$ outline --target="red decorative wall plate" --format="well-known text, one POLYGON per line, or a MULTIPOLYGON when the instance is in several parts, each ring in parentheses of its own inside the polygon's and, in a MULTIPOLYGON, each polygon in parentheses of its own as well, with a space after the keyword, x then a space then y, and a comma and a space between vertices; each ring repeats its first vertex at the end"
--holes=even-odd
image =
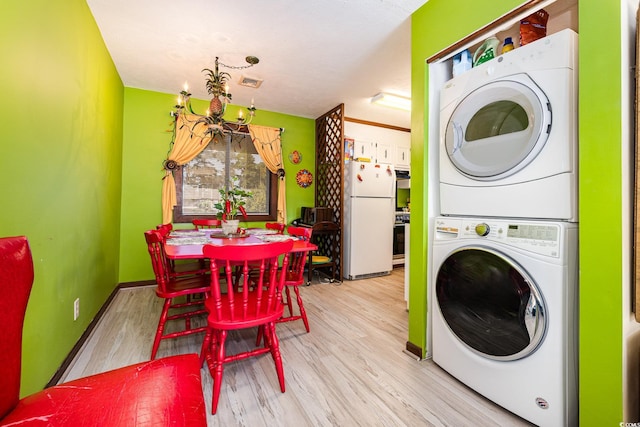
POLYGON ((303 188, 307 188, 308 187, 312 184, 313 178, 312 174, 306 169, 302 169, 297 173, 296 177, 296 181, 299 186, 303 188))

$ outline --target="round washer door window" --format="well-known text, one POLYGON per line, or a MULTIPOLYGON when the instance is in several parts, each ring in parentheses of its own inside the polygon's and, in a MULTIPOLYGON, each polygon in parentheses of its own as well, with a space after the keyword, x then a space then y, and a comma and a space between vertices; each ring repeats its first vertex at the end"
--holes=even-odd
POLYGON ((491 181, 505 178, 519 171, 531 162, 543 148, 548 138, 552 122, 551 106, 544 92, 525 74, 518 74, 502 80, 497 80, 480 87, 468 94, 456 107, 450 117, 446 128, 444 145, 450 160, 460 172, 473 179, 483 181, 491 181))
POLYGON ((466 346, 482 356, 496 360, 515 360, 525 357, 536 350, 543 338, 546 330, 546 310, 542 296, 538 288, 524 270, 513 261, 505 256, 487 248, 469 248, 458 250, 449 255, 439 268, 436 280, 436 295, 440 311, 451 332, 466 346))

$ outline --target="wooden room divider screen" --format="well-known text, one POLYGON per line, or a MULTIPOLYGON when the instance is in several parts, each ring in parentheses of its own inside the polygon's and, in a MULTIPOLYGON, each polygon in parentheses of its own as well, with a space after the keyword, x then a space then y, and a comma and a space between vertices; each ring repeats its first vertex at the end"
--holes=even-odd
POLYGON ((333 246, 337 246, 338 260, 337 277, 332 278, 342 281, 342 254, 343 242, 342 238, 343 218, 343 196, 344 186, 343 182, 344 164, 344 103, 340 105, 316 119, 316 171, 315 202, 316 206, 332 208, 334 213, 333 221, 340 226, 340 232, 336 235, 326 237, 317 242, 320 253, 330 253, 333 246))

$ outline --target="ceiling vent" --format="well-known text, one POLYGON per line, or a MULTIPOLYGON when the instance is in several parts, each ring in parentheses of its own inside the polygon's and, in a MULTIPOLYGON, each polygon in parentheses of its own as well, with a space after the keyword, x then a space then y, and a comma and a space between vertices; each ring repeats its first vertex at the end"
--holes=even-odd
POLYGON ((239 85, 254 88, 258 88, 262 84, 263 80, 244 76, 242 76, 239 81, 239 85))

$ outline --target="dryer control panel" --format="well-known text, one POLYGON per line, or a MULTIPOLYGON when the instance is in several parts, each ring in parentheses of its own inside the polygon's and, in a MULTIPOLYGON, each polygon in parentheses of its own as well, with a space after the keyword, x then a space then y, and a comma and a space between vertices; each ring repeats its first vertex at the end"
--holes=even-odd
POLYGON ((435 240, 464 239, 474 239, 478 241, 488 240, 502 243, 546 256, 559 257, 561 242, 561 227, 557 223, 520 221, 491 219, 455 218, 437 217, 435 224, 435 240))

